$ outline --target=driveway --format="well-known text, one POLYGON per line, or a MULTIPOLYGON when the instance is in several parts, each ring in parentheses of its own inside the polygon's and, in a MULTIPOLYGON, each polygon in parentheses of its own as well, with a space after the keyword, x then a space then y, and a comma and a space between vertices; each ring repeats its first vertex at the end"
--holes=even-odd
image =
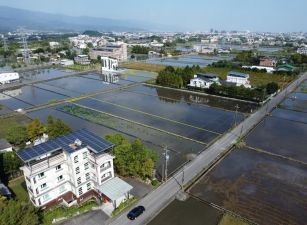
POLYGON ((62 225, 104 225, 107 223, 105 223, 108 219, 109 217, 101 210, 94 210, 73 218, 61 224, 62 225))
POLYGON ((150 192, 152 191, 153 187, 150 185, 148 185, 138 180, 132 178, 126 177, 128 178, 121 177, 121 179, 122 179, 132 186, 133 186, 133 188, 130 193, 138 199, 140 199, 142 198, 150 192))

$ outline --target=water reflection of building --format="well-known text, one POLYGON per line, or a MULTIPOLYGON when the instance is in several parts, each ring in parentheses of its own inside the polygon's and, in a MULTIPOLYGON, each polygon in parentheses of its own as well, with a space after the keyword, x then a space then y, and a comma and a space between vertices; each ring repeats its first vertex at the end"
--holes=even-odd
POLYGON ((103 81, 107 83, 115 83, 119 82, 119 75, 115 73, 107 73, 105 72, 100 75, 100 76, 103 81))
POLYGON ((3 100, 7 100, 13 97, 16 97, 22 94, 22 90, 19 88, 20 89, 9 90, 2 93, 0 93, 0 101, 3 100))

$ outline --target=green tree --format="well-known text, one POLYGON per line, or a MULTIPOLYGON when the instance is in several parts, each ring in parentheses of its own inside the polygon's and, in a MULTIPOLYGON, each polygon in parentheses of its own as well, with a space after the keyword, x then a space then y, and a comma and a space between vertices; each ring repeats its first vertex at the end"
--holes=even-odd
POLYGON ((2 198, 0 198, 0 224, 11 225, 35 225, 39 224, 38 209, 34 207, 31 203, 26 203, 13 200, 9 200, 2 198))
POLYGON ((47 121, 47 133, 49 137, 50 138, 52 139, 57 137, 71 132, 71 128, 62 121, 63 120, 58 119, 55 121, 53 117, 50 115, 49 114, 47 121))
POLYGON ((125 138, 119 134, 114 135, 107 135, 105 138, 114 144, 116 144, 112 153, 113 153, 115 157, 114 161, 115 169, 117 173, 123 176, 130 176, 139 177, 145 179, 152 176, 154 168, 155 168, 155 164, 159 156, 158 153, 150 149, 143 144, 140 140, 136 140, 131 143, 125 138))
POLYGON ((18 125, 14 126, 9 128, 7 133, 6 138, 8 141, 9 142, 14 145, 19 146, 23 144, 27 141, 27 131, 26 127, 18 125))
POLYGON ((0 168, 1 168, 0 174, 1 176, 1 180, 2 180, 6 181, 15 177, 21 174, 21 172, 19 168, 22 166, 22 163, 20 159, 16 154, 15 152, 6 152, 1 154, 1 158, 2 164, 0 168))
POLYGON ((89 48, 86 48, 82 50, 82 54, 87 55, 89 54, 90 50, 89 48))
POLYGON ((45 130, 45 128, 44 126, 38 118, 37 118, 32 121, 32 122, 28 124, 27 129, 28 138, 32 141, 41 136, 42 136, 45 130))
POLYGON ((268 95, 270 95, 277 92, 279 88, 277 83, 275 82, 270 82, 272 83, 268 83, 266 87, 266 91, 268 95))

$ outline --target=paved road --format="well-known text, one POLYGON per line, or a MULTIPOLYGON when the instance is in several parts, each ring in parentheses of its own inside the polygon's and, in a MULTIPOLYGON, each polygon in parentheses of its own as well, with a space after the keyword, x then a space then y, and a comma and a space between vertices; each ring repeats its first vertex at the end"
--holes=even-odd
POLYGON ((114 225, 142 225, 147 223, 169 203, 181 189, 181 185, 189 183, 195 177, 199 174, 206 168, 209 166, 235 143, 239 137, 246 134, 264 118, 266 114, 272 110, 283 100, 285 96, 296 88, 298 84, 307 78, 307 73, 297 78, 299 79, 292 83, 264 106, 241 123, 230 133, 225 134, 221 138, 188 164, 183 167, 183 169, 178 172, 165 183, 138 202, 138 205, 142 205, 145 206, 146 210, 143 215, 142 215, 134 221, 128 220, 125 213, 118 217, 107 222, 107 224, 114 225), (183 173, 185 178, 183 181, 183 173))
POLYGON ((109 217, 104 213, 100 210, 94 210, 73 218, 63 223, 60 224, 63 225, 96 225, 101 224, 99 225, 104 225, 106 221, 109 217))

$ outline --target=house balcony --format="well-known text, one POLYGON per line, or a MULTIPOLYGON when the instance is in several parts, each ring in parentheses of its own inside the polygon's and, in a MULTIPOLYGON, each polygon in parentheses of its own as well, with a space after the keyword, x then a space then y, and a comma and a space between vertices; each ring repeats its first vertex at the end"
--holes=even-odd
POLYGON ((59 154, 58 155, 46 158, 43 160, 39 162, 32 165, 26 165, 26 168, 28 168, 31 174, 35 174, 45 170, 47 169, 63 163, 65 162, 65 157, 63 153, 59 154))
POLYGON ((100 167, 100 171, 101 173, 111 168, 112 167, 110 162, 108 165, 104 167, 100 167))

